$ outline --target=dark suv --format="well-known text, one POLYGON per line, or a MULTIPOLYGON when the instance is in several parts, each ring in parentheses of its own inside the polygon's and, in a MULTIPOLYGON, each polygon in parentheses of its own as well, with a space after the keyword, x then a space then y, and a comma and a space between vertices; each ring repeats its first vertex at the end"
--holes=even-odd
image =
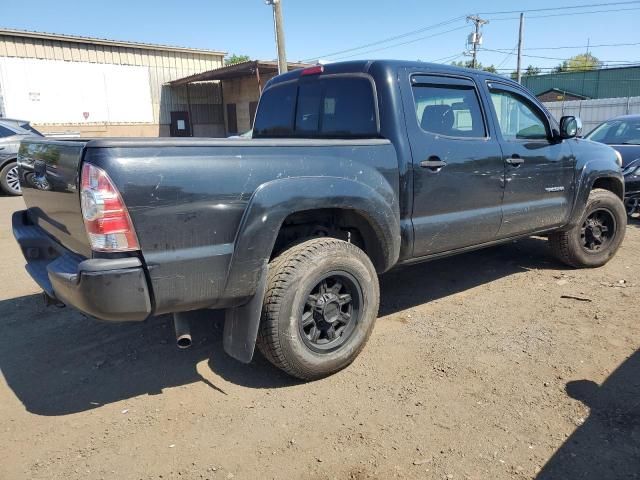
POLYGON ((17 156, 21 140, 31 135, 42 136, 39 132, 30 125, 28 121, 0 118, 0 190, 4 193, 11 195, 22 195, 19 179, 17 161, 17 156))

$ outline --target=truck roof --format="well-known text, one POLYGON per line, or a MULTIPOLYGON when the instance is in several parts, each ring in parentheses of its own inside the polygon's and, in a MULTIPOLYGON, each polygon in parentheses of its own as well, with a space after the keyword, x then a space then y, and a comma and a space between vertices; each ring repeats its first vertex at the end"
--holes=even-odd
MULTIPOLYGON (((384 70, 396 70, 399 68, 417 68, 436 71, 440 73, 463 74, 469 76, 481 76, 485 78, 511 82, 517 85, 517 83, 506 77, 484 71, 449 65, 416 61, 396 60, 357 60, 351 61, 339 62, 324 64, 324 73, 345 73, 368 72, 375 66, 384 70)), ((276 77, 269 82, 270 84, 277 83, 299 78, 304 69, 298 69, 276 77)))

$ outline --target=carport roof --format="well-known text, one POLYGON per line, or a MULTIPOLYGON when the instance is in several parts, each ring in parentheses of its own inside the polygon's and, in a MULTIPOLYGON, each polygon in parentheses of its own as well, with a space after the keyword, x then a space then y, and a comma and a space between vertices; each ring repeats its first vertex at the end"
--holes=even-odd
MULTIPOLYGON (((191 83, 198 82, 221 80, 226 80, 251 75, 255 75, 258 70, 261 73, 278 73, 278 63, 274 61, 267 61, 253 60, 245 62, 230 65, 216 69, 189 76, 168 82, 172 86, 179 86, 191 83)), ((289 70, 294 70, 311 66, 309 63, 288 63, 289 70)))

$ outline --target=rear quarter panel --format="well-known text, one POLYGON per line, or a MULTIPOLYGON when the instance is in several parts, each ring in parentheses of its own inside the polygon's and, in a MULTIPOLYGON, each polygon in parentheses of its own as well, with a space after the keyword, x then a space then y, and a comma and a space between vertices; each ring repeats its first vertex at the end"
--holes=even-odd
POLYGON ((312 208, 323 208, 326 199, 353 195, 336 181, 336 189, 331 191, 331 178, 350 180, 373 191, 371 198, 378 197, 388 204, 398 221, 398 166, 394 148, 388 141, 232 141, 216 141, 212 145, 176 146, 115 146, 108 148, 88 148, 85 159, 107 171, 121 193, 130 213, 148 269, 154 297, 156 314, 210 307, 225 307, 240 303, 254 293, 257 280, 254 261, 264 255, 252 255, 252 250, 269 251, 281 222, 287 214, 312 208), (280 190, 278 204, 269 204, 261 216, 270 218, 253 235, 251 244, 239 242, 239 229, 257 192, 268 188, 272 191, 280 190), (233 269, 243 268, 242 282, 229 287, 228 281, 233 262, 233 269), (310 181, 306 190, 304 177, 323 178, 326 192, 315 187, 316 182, 310 181), (293 184, 290 179, 302 179, 293 184))

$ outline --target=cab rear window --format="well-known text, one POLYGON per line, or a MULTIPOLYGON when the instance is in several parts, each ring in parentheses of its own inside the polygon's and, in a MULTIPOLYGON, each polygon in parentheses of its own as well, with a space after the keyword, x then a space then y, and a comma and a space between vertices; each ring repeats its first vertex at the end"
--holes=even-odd
POLYGON ((371 81, 366 77, 343 77, 317 78, 303 79, 297 82, 289 82, 273 86, 263 93, 255 120, 253 138, 280 138, 284 137, 305 138, 372 138, 378 136, 378 124, 374 92, 371 81))

